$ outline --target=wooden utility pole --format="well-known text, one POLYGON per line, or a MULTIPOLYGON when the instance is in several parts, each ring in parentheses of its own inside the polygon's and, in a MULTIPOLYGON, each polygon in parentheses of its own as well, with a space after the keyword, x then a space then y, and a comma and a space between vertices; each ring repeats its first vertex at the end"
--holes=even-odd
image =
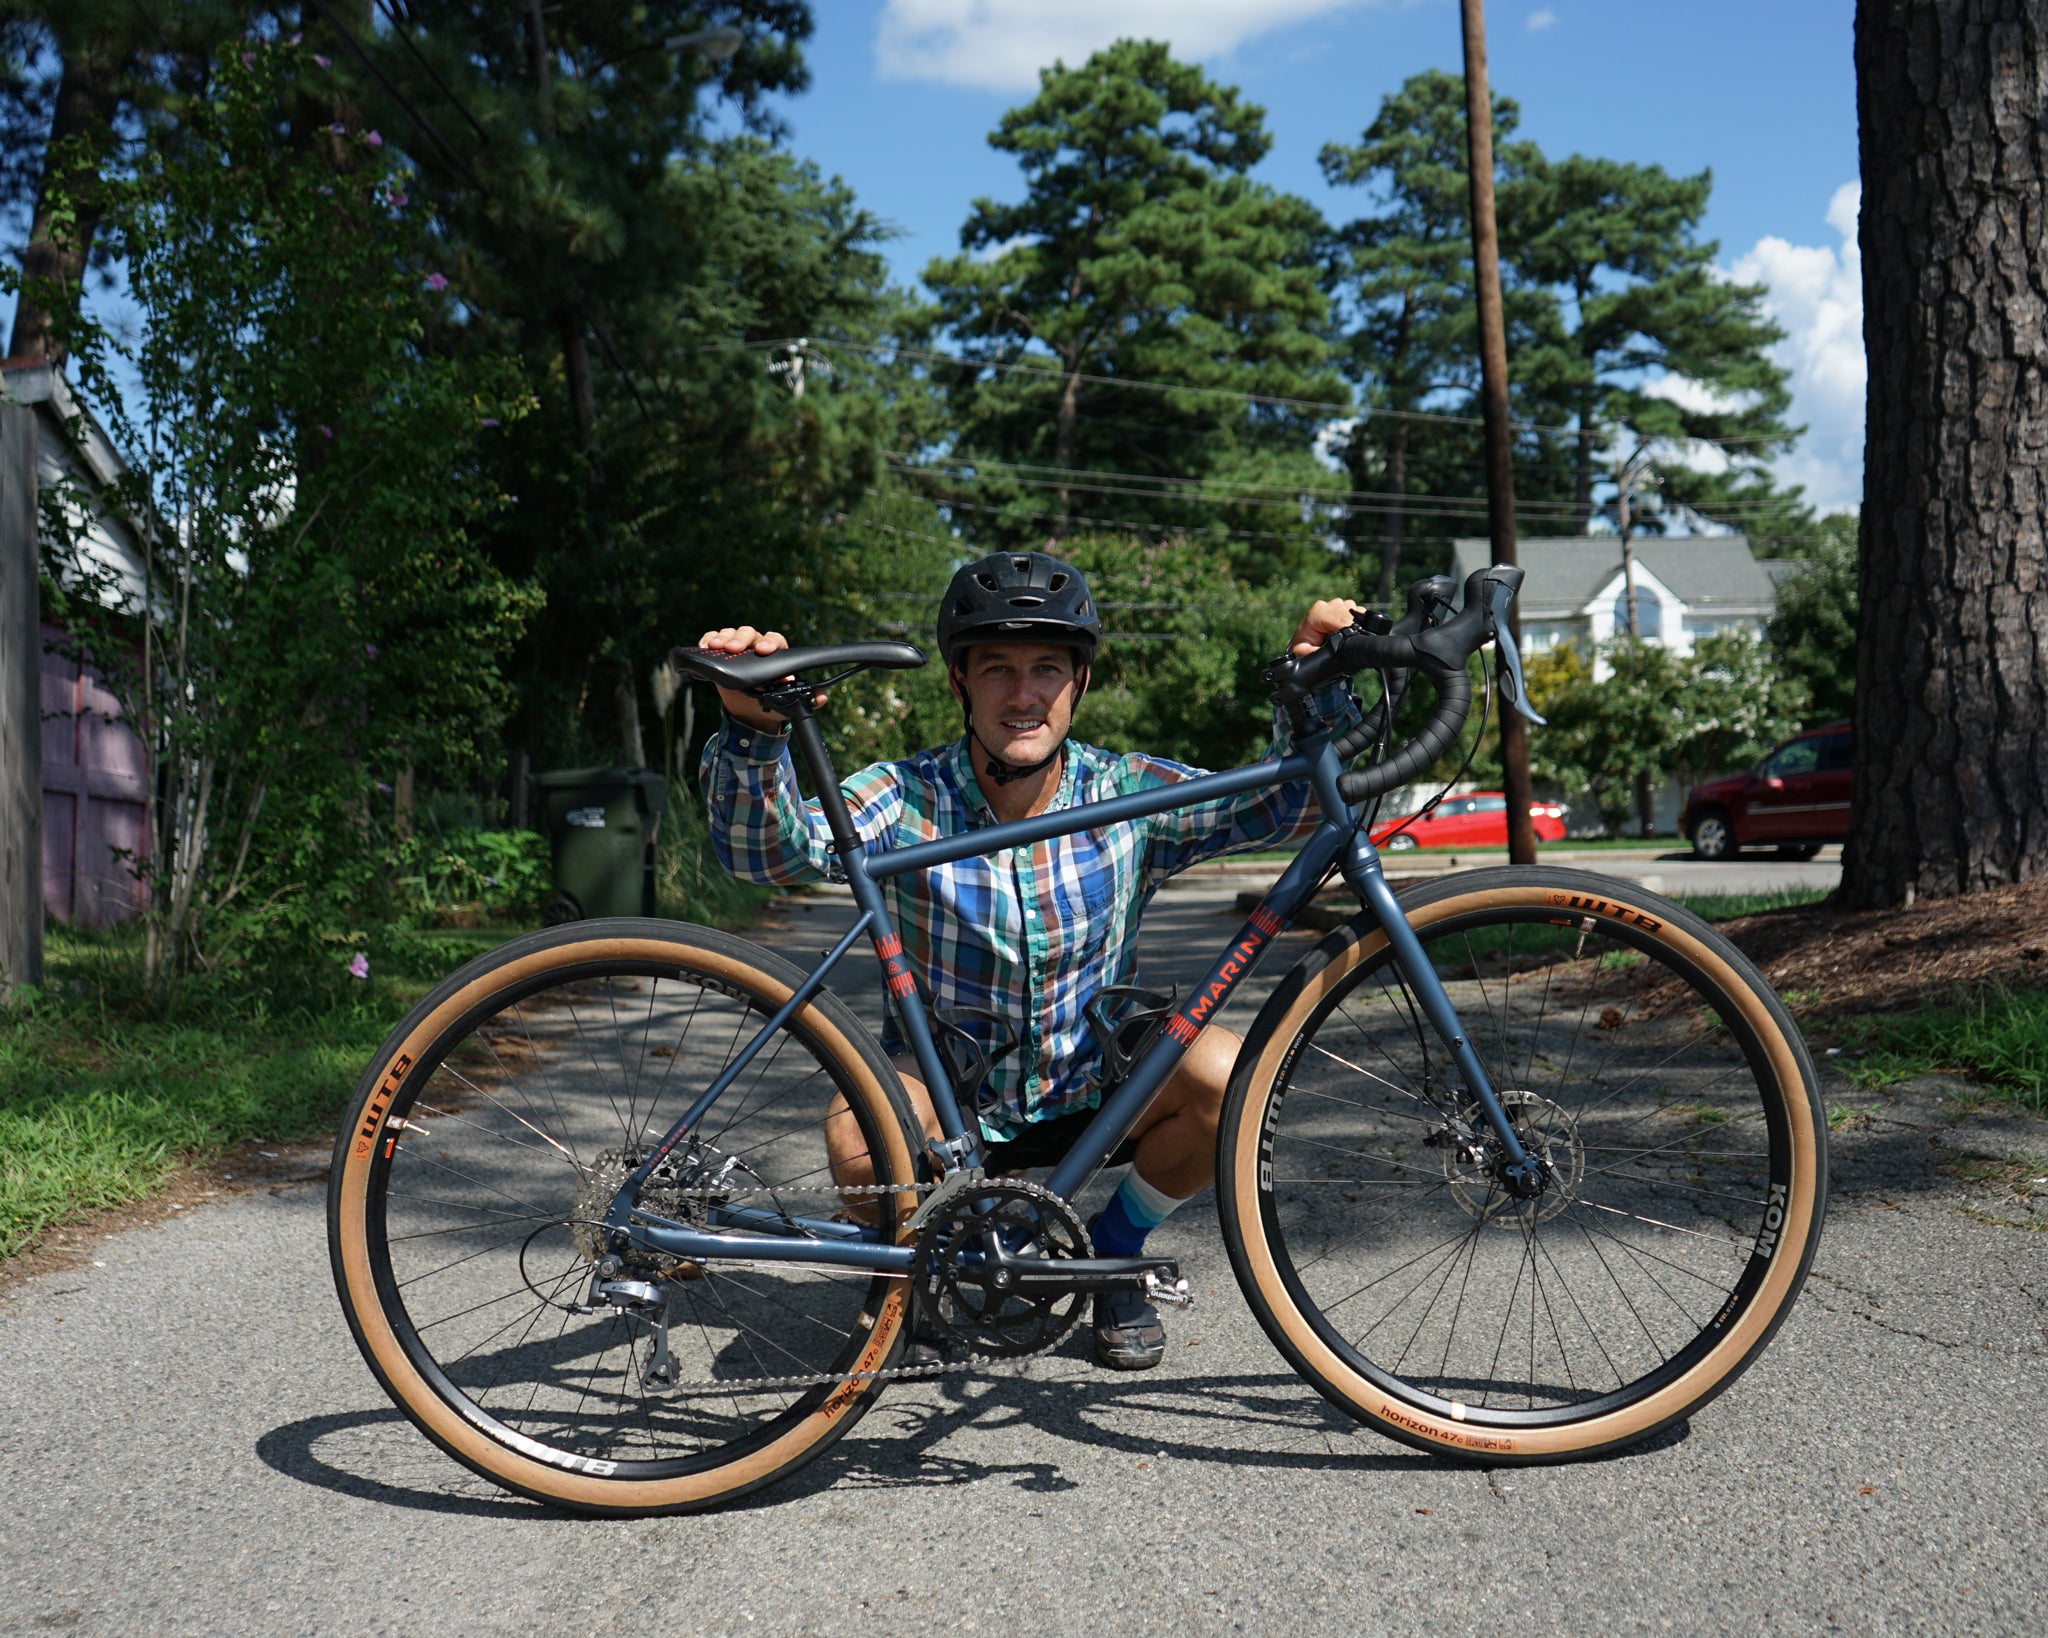
POLYGON ((35 411, 21 402, 0 402, 0 1001, 18 986, 41 984, 43 975, 41 688, 35 411))
MULTIPOLYGON (((1463 46, 1467 101, 1470 214, 1475 266, 1486 475, 1492 560, 1513 565, 1517 559, 1508 374, 1496 223, 1490 92, 1486 61, 1483 0, 1462 0, 1463 46)), ((1499 717, 1510 857, 1513 863, 1534 863, 1537 843, 1530 810, 1533 799, 1526 723, 1516 711, 1502 706, 1499 717)), ((1519 644, 1519 612, 1499 640, 1519 644)))
MULTIPOLYGON (((1635 454, 1617 469, 1617 525, 1622 555, 1626 631, 1631 639, 1640 640, 1643 634, 1639 614, 1636 557, 1633 543, 1631 506, 1633 489, 1642 478, 1645 460, 1645 448, 1640 442, 1635 454)), ((1646 839, 1654 834, 1653 790, 1649 772, 1645 769, 1636 773, 1634 785, 1641 835, 1646 839)))

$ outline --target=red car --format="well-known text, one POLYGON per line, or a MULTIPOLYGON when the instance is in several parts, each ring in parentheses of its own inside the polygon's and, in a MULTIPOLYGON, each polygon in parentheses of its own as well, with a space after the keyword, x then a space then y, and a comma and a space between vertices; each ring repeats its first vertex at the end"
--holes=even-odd
POLYGON ((1823 843, 1845 840, 1850 812, 1852 743, 1850 724, 1838 721, 1785 740, 1749 772, 1696 786, 1688 797, 1681 825, 1697 857, 1710 860, 1730 859, 1743 847, 1773 845, 1782 857, 1812 858, 1823 843))
MULTIPOLYGON (((1400 819, 1386 820, 1371 832, 1374 844, 1395 851, 1417 848, 1507 846, 1507 800, 1501 792, 1477 792, 1446 799, 1428 813, 1410 823, 1400 819)), ((1566 836, 1562 806, 1537 802, 1530 810, 1537 839, 1544 842, 1560 841, 1566 836)))

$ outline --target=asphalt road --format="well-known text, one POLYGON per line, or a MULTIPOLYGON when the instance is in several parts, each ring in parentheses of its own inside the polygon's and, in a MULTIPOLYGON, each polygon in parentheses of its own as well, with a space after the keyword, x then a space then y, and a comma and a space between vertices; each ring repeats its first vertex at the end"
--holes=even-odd
MULTIPOLYGON (((93 1263, 0 1291, 0 1631, 130 1634, 850 1634, 881 1629, 990 1633, 2039 1633, 2048 1569, 2048 1219, 2018 1194, 2048 1172, 2048 1124, 1965 1112, 1942 1082, 1865 1096, 1834 1078, 1836 1198, 1814 1278, 1774 1347, 1729 1394, 1648 1448, 1593 1465, 1517 1471, 1453 1468, 1361 1432, 1305 1389, 1271 1351, 1236 1294, 1207 1202, 1186 1209, 1153 1242, 1184 1258, 1201 1306, 1173 1318, 1167 1365, 1144 1377, 1098 1373, 1068 1348, 1017 1373, 894 1389, 841 1446, 791 1482, 726 1515, 619 1523, 570 1519, 492 1491, 428 1447, 381 1397, 346 1337, 328 1280, 321 1187, 311 1182, 232 1198, 94 1246, 93 1263)), ((1180 978, 1229 933, 1234 885, 1220 881, 1163 896, 1147 921, 1148 978, 1180 978)), ((769 939, 801 959, 845 925, 843 903, 819 898, 778 914, 769 939)), ((1267 981, 1307 939, 1286 937, 1267 981)))

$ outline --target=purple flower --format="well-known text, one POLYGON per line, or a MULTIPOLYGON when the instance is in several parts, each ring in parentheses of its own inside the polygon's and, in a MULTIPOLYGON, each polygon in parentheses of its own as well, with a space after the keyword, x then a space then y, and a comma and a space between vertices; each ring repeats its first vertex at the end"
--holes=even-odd
POLYGON ((364 643, 365 656, 371 660, 375 660, 378 653, 378 648, 376 644, 372 643, 364 643))
POLYGON ((326 439, 331 441, 334 437, 333 429, 329 426, 325 424, 317 424, 317 431, 326 439))
POLYGON ((338 121, 331 124, 328 128, 331 134, 340 135, 345 135, 348 129, 344 123, 338 121))
POLYGON ((495 428, 501 426, 501 422, 498 418, 492 417, 483 417, 480 423, 481 426, 487 428, 495 428))
POLYGON ((295 47, 302 43, 302 34, 294 34, 288 40, 288 44, 295 47))
POLYGON ((372 130, 367 133, 366 140, 369 146, 373 148, 381 148, 383 141, 379 132, 372 130))
POLYGON ((444 275, 437 271, 427 276, 425 283, 428 289, 438 293, 445 290, 448 285, 448 281, 444 275))
POLYGON ((367 979, 369 972, 369 964, 365 954, 358 952, 351 959, 348 965, 348 971, 351 976, 359 980, 367 979))
POLYGON ((401 209, 406 207, 409 203, 409 195, 403 191, 394 190, 388 197, 388 201, 391 207, 401 209))
POLYGON ((253 67, 255 60, 255 54, 252 52, 244 52, 240 55, 244 68, 253 67))
POLYGON ((331 67, 331 60, 323 54, 315 53, 313 59, 317 66, 323 70, 331 67))

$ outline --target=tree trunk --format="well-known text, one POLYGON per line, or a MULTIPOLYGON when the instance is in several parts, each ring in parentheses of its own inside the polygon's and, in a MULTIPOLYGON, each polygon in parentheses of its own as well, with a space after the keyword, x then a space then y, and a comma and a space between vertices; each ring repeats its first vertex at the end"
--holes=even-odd
MULTIPOLYGON (((1066 366, 1055 429, 1055 464, 1063 474, 1071 470, 1077 442, 1077 425, 1082 351, 1078 343, 1072 348, 1072 357, 1062 359, 1066 366)), ((1063 479, 1054 491, 1059 515, 1055 520, 1052 532, 1056 538, 1064 535, 1072 511, 1068 487, 1063 479)))
POLYGON ((36 411, 25 403, 0 404, 0 1003, 14 987, 42 984, 44 917, 41 827, 42 799, 41 651, 38 584, 38 495, 36 411))
POLYGON ((63 289, 74 311, 100 212, 84 200, 65 240, 59 243, 52 236, 57 190, 64 185, 57 170, 68 159, 67 140, 110 127, 118 109, 120 76, 114 63, 88 48, 78 48, 64 62, 29 237, 21 262, 24 287, 17 304, 8 350, 9 357, 61 362, 67 350, 54 328, 55 313, 30 297, 37 284, 63 289))
POLYGON ((2041 224, 2048 215, 2048 17, 2035 0, 1860 0, 1855 28, 1863 198, 1861 241, 1869 369, 1855 726, 1855 793, 1841 898, 1850 907, 1888 906, 2036 878, 2048 870, 2048 548, 2042 529, 2048 502, 2048 251, 2041 224))
POLYGON ((1387 519, 1387 537, 1382 548, 1377 597, 1380 606, 1391 609, 1403 551, 1405 523, 1404 499, 1407 486, 1407 467, 1409 424, 1405 417, 1398 420, 1394 429, 1388 458, 1387 477, 1391 498, 1387 519))

